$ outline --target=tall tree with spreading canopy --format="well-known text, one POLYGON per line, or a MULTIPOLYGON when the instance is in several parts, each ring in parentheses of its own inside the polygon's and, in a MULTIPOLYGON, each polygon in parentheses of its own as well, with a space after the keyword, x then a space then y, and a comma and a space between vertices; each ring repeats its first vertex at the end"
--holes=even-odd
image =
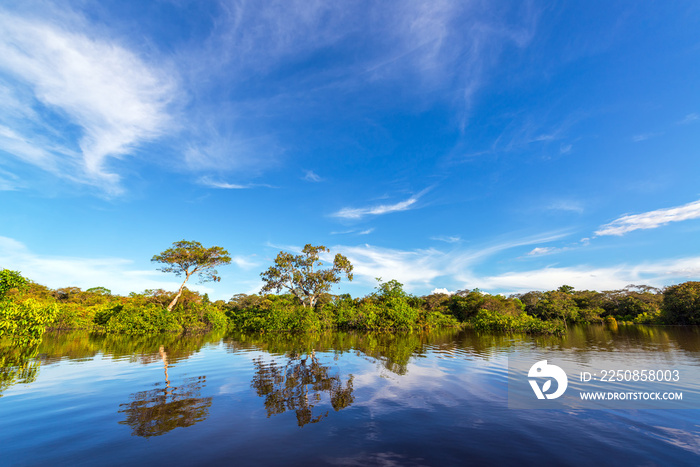
POLYGON ((339 283, 341 279, 341 273, 345 274, 351 282, 353 278, 353 266, 347 258, 339 253, 335 255, 332 268, 322 269, 316 269, 324 265, 319 258, 320 253, 331 251, 324 246, 313 246, 307 243, 299 256, 284 252, 280 252, 274 260, 274 265, 260 275, 265 283, 262 289, 263 293, 285 289, 297 297, 301 304, 305 307, 314 307, 319 297, 330 290, 333 284, 339 283))
POLYGON ((217 274, 215 267, 228 264, 231 260, 228 251, 218 246, 207 248, 203 247, 199 242, 182 240, 174 243, 172 247, 153 257, 151 261, 165 264, 159 270, 163 272, 171 272, 179 276, 186 275, 184 280, 172 302, 168 305, 167 310, 171 311, 182 294, 185 284, 193 274, 197 274, 201 283, 211 281, 219 282, 221 278, 217 274))

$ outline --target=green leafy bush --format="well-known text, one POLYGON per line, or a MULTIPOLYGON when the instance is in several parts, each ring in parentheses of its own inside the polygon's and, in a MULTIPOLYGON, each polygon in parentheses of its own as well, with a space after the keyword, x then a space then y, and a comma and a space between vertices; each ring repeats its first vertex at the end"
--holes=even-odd
POLYGON ((0 270, 0 300, 4 299, 10 290, 15 289, 20 290, 26 287, 28 281, 18 272, 7 269, 2 269, 4 270, 0 270))
POLYGON ((536 334, 555 334, 559 335, 564 333, 564 327, 559 323, 541 320, 523 313, 516 316, 511 316, 488 310, 481 310, 470 321, 475 330, 496 331, 521 332, 536 334))
POLYGON ((353 303, 346 300, 346 308, 343 310, 350 319, 345 319, 343 325, 348 328, 357 329, 411 329, 423 327, 419 321, 421 310, 413 305, 414 298, 407 294, 403 289, 403 285, 394 279, 383 283, 379 278, 379 284, 375 293, 359 302, 354 313, 348 309, 353 303))
POLYGON ((661 323, 662 319, 661 313, 658 311, 656 312, 643 312, 637 315, 632 321, 636 324, 657 324, 661 323))
POLYGON ((130 334, 144 334, 166 332, 181 332, 183 329, 173 313, 168 313, 165 308, 155 304, 136 304, 127 302, 121 309, 112 315, 106 323, 104 327, 107 332, 130 334))
POLYGON ((333 326, 333 319, 332 312, 324 307, 312 308, 299 305, 295 299, 289 295, 276 296, 268 295, 256 303, 243 308, 233 307, 227 312, 232 328, 249 331, 315 331, 333 326))
POLYGON ((416 308, 412 307, 404 297, 391 297, 382 303, 384 311, 384 327, 396 329, 409 329, 418 326, 419 310, 416 308))
POLYGON ((673 324, 700 324, 700 282, 689 281, 685 283, 669 287, 663 292, 663 316, 666 322, 673 324))
POLYGON ((30 298, 22 301, 0 300, 0 336, 5 335, 15 336, 20 338, 39 339, 45 331, 46 327, 53 322, 58 311, 55 304, 45 304, 30 298))
POLYGON ((377 329, 381 329, 384 323, 382 317, 383 311, 376 302, 369 300, 361 302, 352 320, 348 322, 348 328, 353 329, 363 329, 368 330, 377 329))
POLYGON ((220 308, 215 306, 210 305, 210 306, 205 307, 203 314, 203 321, 207 326, 208 328, 218 330, 226 328, 228 324, 228 320, 226 315, 224 311, 220 308))
POLYGON ((433 328, 452 327, 456 327, 460 325, 460 324, 454 316, 448 315, 438 311, 433 311, 431 312, 426 312, 422 318, 421 323, 423 328, 433 328))
POLYGON ((74 303, 60 303, 56 305, 58 311, 54 321, 50 326, 51 329, 59 330, 92 329, 97 324, 103 325, 106 321, 103 316, 106 313, 110 313, 116 305, 109 303, 87 306, 74 303), (96 323, 99 315, 102 322, 96 323))
POLYGON ((336 297, 324 306, 323 308, 326 313, 331 316, 337 327, 343 329, 347 329, 352 327, 351 323, 356 322, 357 306, 357 301, 353 299, 349 294, 346 294, 336 297))

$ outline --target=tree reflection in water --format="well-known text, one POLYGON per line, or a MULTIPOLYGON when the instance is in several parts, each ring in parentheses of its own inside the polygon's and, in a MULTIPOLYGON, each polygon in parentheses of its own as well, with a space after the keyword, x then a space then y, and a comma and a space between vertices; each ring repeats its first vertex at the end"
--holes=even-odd
POLYGON ((34 382, 38 375, 40 367, 40 361, 35 358, 38 354, 38 348, 39 340, 25 339, 17 339, 13 340, 3 339, 0 342, 0 398, 5 390, 14 384, 20 383, 27 384, 34 382))
POLYGON ((254 360, 256 372, 252 384, 258 395, 265 398, 264 403, 268 417, 293 409, 296 413, 298 426, 302 427, 309 423, 317 423, 329 415, 329 411, 322 412, 314 415, 314 408, 322 402, 322 394, 327 393, 333 410, 338 411, 351 405, 354 400, 353 391, 353 378, 351 374, 344 386, 338 374, 330 374, 330 367, 320 364, 314 352, 304 358, 299 355, 292 355, 285 366, 279 365, 275 362, 266 363, 260 358, 254 360))
POLYGON ((168 367, 167 354, 161 345, 159 352, 164 364, 165 382, 165 387, 136 393, 131 395, 132 402, 125 404, 121 404, 122 409, 118 413, 126 413, 126 420, 118 422, 132 427, 132 435, 144 437, 159 436, 179 427, 189 427, 207 418, 212 401, 211 397, 198 397, 206 383, 206 376, 186 379, 180 386, 171 386, 168 374, 168 367))

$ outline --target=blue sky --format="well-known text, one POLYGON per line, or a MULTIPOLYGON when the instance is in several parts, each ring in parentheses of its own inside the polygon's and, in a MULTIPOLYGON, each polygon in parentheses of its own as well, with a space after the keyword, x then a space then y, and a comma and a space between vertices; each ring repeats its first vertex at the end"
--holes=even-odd
POLYGON ((47 286, 107 287, 120 294, 152 288, 176 289, 179 279, 157 271, 150 258, 181 238, 225 247, 234 263, 221 269, 222 282, 191 286, 220 300, 260 290, 260 276, 280 250, 297 251, 306 243, 321 244, 346 255, 355 266, 355 280, 333 290, 361 296, 373 290, 377 277, 400 280, 411 293, 478 288, 494 294, 551 289, 567 283, 579 289, 612 290, 632 283, 662 286, 700 278, 700 4, 694 1, 660 2, 455 2, 186 1, 3 1, 0 14, 0 267, 14 269, 47 286))

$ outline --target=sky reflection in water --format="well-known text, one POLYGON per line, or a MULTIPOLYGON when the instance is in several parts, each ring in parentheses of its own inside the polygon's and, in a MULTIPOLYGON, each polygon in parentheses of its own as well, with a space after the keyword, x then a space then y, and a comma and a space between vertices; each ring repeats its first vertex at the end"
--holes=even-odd
POLYGON ((700 461, 700 410, 514 410, 508 408, 507 367, 509 355, 556 351, 573 360, 605 356, 668 359, 693 369, 700 365, 700 335, 697 328, 619 327, 590 326, 574 328, 563 338, 444 331, 396 335, 388 334, 333 333, 304 335, 215 335, 187 337, 165 336, 134 338, 73 333, 48 335, 36 350, 38 356, 25 362, 34 374, 23 378, 21 358, 5 345, 3 355, 10 368, 3 370, 0 404, 0 444, 4 447, 0 464, 135 464, 139 465, 229 463, 243 465, 439 465, 538 463, 570 465, 697 465, 700 461))

